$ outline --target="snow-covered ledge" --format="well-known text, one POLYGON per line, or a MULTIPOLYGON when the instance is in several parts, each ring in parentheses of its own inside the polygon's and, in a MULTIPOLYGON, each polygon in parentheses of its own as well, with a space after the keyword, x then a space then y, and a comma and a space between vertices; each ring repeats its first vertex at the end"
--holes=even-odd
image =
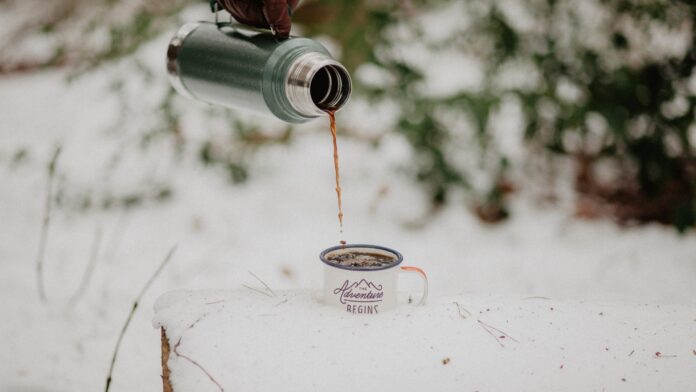
POLYGON ((310 291, 269 292, 260 290, 210 291, 174 291, 161 296, 155 306, 154 326, 163 330, 163 376, 166 391, 182 392, 221 391, 394 391, 597 390, 660 390, 681 391, 692 390, 696 384, 696 314, 696 307, 676 306, 608 304, 558 301, 544 298, 520 298, 462 295, 433 299, 424 307, 404 305, 394 312, 367 316, 352 315, 321 305, 310 291))

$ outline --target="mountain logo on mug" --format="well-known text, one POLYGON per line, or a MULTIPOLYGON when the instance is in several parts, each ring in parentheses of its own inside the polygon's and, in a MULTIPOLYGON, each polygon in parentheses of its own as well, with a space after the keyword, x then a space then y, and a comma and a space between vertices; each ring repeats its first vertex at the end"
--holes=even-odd
POLYGON ((377 284, 362 278, 360 281, 351 283, 349 280, 345 280, 342 286, 332 291, 336 295, 340 295, 340 302, 345 305, 348 302, 358 303, 373 302, 381 302, 384 294, 382 290, 382 285, 377 284))

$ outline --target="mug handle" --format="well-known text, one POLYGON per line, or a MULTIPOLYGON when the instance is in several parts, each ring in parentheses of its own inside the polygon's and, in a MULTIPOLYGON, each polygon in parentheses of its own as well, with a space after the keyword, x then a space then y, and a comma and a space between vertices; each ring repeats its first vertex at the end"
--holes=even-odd
POLYGON ((399 272, 404 273, 414 273, 418 274, 421 278, 423 283, 423 291, 421 299, 417 305, 424 305, 427 299, 428 295, 428 281, 426 273, 421 269, 417 267, 409 266, 401 266, 399 272))

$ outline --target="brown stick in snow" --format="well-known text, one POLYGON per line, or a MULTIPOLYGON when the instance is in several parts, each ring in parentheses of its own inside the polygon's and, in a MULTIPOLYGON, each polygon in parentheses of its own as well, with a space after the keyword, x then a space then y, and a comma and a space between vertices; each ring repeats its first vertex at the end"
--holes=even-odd
POLYGON ((174 245, 164 259, 157 269, 146 283, 136 298, 129 314, 120 332, 113 354, 106 382, 105 392, 109 391, 112 380, 112 376, 114 367, 122 340, 137 308, 139 303, 146 292, 154 281, 171 259, 178 245, 174 245))
POLYGON ((46 196, 44 204, 44 212, 39 236, 39 240, 36 259, 36 266, 37 288, 41 302, 45 303, 47 299, 44 283, 43 271, 46 245, 47 244, 53 200, 53 190, 57 161, 61 151, 61 147, 57 146, 54 152, 47 169, 48 174, 46 186, 46 196))
POLYGON ((173 392, 172 386, 170 380, 170 371, 168 365, 169 356, 170 352, 170 348, 168 340, 165 329, 162 326, 161 331, 161 347, 162 345, 161 353, 162 351, 161 358, 162 373, 163 387, 163 392, 173 392))

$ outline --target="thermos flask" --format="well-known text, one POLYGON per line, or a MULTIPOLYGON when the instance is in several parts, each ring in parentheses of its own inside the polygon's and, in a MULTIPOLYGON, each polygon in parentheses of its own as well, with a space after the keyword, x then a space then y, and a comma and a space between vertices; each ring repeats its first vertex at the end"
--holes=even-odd
POLYGON ((167 68, 171 83, 180 94, 206 102, 230 107, 250 109, 262 113, 270 113, 289 123, 302 123, 342 107, 351 95, 351 79, 345 67, 331 57, 329 53, 321 44, 308 38, 294 37, 280 41, 270 33, 227 24, 223 25, 207 22, 196 22, 183 25, 170 42, 167 53, 167 68))

